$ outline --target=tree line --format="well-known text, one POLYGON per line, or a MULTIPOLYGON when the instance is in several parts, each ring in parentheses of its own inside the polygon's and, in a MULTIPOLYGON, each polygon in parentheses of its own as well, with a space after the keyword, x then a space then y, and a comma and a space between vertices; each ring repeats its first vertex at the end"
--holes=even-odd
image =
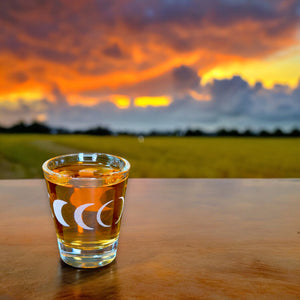
POLYGON ((228 129, 222 128, 214 132, 207 132, 203 130, 199 129, 176 130, 170 131, 160 131, 140 132, 118 131, 113 131, 106 127, 99 126, 84 130, 71 130, 63 128, 54 128, 39 122, 35 121, 30 124, 27 124, 23 122, 18 123, 9 127, 0 126, 0 133, 27 133, 50 134, 74 134, 95 135, 102 136, 119 135, 142 136, 206 136, 229 137, 300 137, 300 130, 297 128, 293 129, 288 132, 283 131, 279 128, 272 131, 264 130, 258 131, 258 132, 248 129, 244 131, 239 131, 235 129, 228 129))

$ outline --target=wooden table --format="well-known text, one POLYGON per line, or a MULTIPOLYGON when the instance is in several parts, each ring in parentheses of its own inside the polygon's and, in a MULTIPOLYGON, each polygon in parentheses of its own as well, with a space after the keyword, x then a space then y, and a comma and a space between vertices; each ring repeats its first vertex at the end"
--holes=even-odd
POLYGON ((115 262, 106 267, 97 269, 76 269, 63 264, 59 258, 54 229, 47 200, 45 184, 42 180, 0 180, 1 210, 1 272, 0 283, 2 299, 261 299, 300 299, 300 180, 258 180, 246 179, 242 180, 184 179, 130 179, 129 184, 117 258, 115 262))

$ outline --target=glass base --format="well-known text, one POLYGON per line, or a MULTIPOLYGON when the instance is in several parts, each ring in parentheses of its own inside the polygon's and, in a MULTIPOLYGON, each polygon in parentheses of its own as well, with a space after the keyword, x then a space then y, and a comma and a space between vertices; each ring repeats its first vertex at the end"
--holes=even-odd
POLYGON ((73 267, 80 268, 94 268, 106 266, 114 260, 116 256, 117 251, 118 239, 110 245, 100 249, 84 250, 70 247, 65 245, 60 241, 58 239, 58 245, 61 259, 67 264, 73 267))

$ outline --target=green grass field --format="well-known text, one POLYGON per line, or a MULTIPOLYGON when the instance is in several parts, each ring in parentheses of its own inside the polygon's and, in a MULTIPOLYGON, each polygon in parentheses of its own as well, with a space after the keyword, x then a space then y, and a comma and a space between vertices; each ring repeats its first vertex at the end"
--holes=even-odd
POLYGON ((140 143, 136 137, 127 137, 123 136, 115 137, 106 137, 71 135, 26 135, 14 134, 10 135, 2 134, 0 138, 0 178, 42 178, 41 166, 44 161, 51 157, 64 153, 83 152, 101 152, 119 155, 128 159, 132 166, 130 174, 131 177, 173 178, 177 177, 194 178, 300 178, 299 156, 300 152, 300 138, 221 138, 199 137, 146 137, 143 143, 140 143))

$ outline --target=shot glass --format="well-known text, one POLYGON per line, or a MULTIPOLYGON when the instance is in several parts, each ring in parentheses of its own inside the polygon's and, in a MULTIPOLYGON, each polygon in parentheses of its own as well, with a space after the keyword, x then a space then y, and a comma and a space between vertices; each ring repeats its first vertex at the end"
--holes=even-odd
POLYGON ((52 216, 55 226, 59 251, 61 259, 70 266, 81 268, 94 268, 104 266, 112 262, 116 256, 120 228, 125 201, 125 195, 130 164, 126 159, 114 155, 99 153, 79 153, 59 156, 50 159, 45 162, 42 167, 46 181, 52 216))

